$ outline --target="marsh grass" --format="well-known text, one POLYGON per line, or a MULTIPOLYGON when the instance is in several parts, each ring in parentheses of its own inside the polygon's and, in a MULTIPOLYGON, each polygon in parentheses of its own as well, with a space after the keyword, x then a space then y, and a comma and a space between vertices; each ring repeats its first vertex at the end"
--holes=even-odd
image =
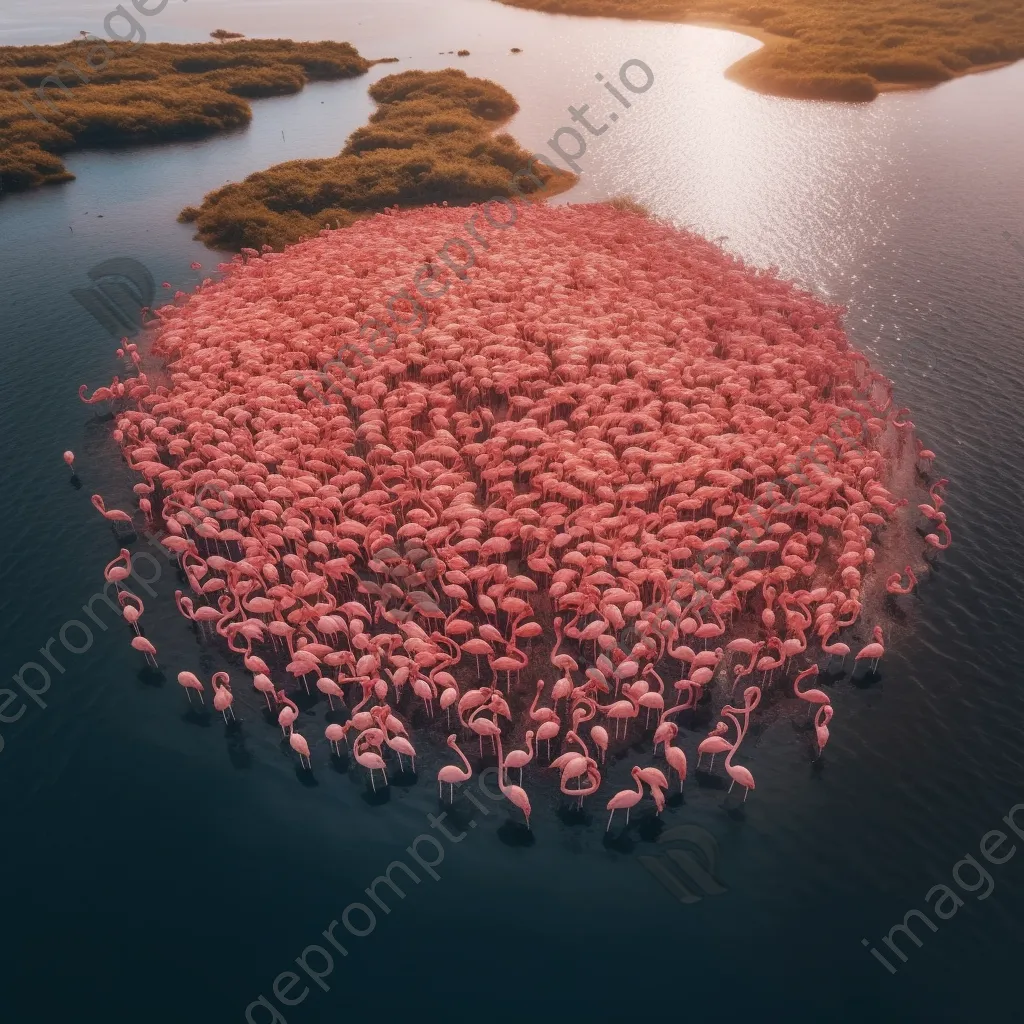
POLYGON ((346 42, 295 43, 289 40, 249 40, 219 43, 140 45, 93 40, 54 46, 0 47, 0 194, 72 179, 59 155, 87 146, 111 146, 198 137, 243 126, 252 118, 246 99, 299 92, 308 81, 347 78, 363 74, 373 65, 346 42), (44 92, 53 109, 37 95, 38 86, 56 72, 65 89, 52 80, 44 92), (37 117, 20 100, 27 99, 46 120, 37 117))
POLYGON ((979 68, 1015 61, 1024 57, 1024 2, 1020 0, 716 0, 498 0, 509 5, 554 13, 686 21, 702 21, 752 29, 767 45, 733 65, 726 74, 734 80, 763 92, 789 97, 852 100, 872 100, 884 88, 932 85, 979 68))
POLYGON ((514 97, 496 84, 452 68, 434 72, 410 71, 385 77, 368 90, 379 106, 366 124, 353 132, 338 157, 285 162, 207 194, 200 207, 186 207, 178 219, 197 224, 197 237, 212 247, 238 250, 269 245, 275 249, 316 234, 322 227, 346 227, 356 219, 392 206, 409 207, 445 202, 456 206, 516 195, 518 190, 537 199, 567 189, 577 181, 574 175, 535 164, 540 189, 528 177, 512 180, 530 158, 508 133, 493 133, 519 109, 514 97))

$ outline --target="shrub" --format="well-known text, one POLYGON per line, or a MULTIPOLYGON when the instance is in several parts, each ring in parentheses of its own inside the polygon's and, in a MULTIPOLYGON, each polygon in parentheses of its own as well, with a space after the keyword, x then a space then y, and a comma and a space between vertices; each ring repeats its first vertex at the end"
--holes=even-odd
POLYGON ((749 87, 777 95, 852 100, 871 99, 883 83, 929 84, 949 78, 950 74, 997 62, 1020 59, 1024 54, 1024 4, 1018 0, 767 0, 761 3, 744 0, 500 0, 509 5, 559 13, 634 18, 698 19, 740 26, 756 26, 779 37, 730 68, 729 77, 749 87), (894 57, 892 52, 902 47, 910 52, 894 57))
MULTIPOLYGON (((379 105, 367 124, 352 133, 340 155, 329 159, 294 161, 280 164, 207 194, 198 211, 190 207, 180 215, 197 224, 197 237, 213 247, 233 249, 266 245, 279 248, 320 231, 326 222, 345 225, 364 215, 397 205, 412 206, 444 202, 457 206, 515 194, 511 176, 526 164, 529 155, 506 133, 492 136, 495 121, 508 119, 518 109, 513 97, 491 81, 467 77, 464 72, 448 69, 436 72, 409 71, 386 77, 371 86, 370 93, 379 105)), ((536 165, 545 195, 565 189, 577 181, 574 175, 536 165)), ((524 192, 531 191, 528 177, 520 185, 524 192)))
POLYGON ((289 40, 249 40, 193 44, 149 44, 136 48, 126 44, 104 43, 112 54, 104 67, 94 71, 86 62, 88 42, 54 46, 0 47, 0 152, 4 186, 0 194, 74 178, 55 155, 87 145, 102 146, 200 136, 243 126, 251 119, 251 109, 242 97, 282 95, 298 92, 308 80, 347 77, 364 73, 372 65, 346 42, 296 43, 289 40), (25 87, 37 87, 57 70, 67 91, 51 85, 45 92, 55 111, 25 87), (39 120, 21 101, 26 97, 47 120, 39 120))

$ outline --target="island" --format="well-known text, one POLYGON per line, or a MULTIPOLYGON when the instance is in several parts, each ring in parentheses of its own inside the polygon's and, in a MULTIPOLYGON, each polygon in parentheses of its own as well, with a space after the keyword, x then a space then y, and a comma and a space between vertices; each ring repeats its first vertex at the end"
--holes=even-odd
POLYGON ((59 156, 90 145, 107 147, 199 137, 248 125, 253 115, 247 99, 300 92, 308 81, 344 79, 364 74, 377 61, 367 60, 346 42, 301 43, 288 40, 241 40, 192 44, 141 44, 106 42, 85 35, 79 42, 50 46, 0 47, 0 195, 73 179, 59 156))
POLYGON ((766 45, 733 65, 726 73, 732 80, 758 91, 783 97, 867 101, 885 90, 933 85, 960 75, 1001 66, 1024 58, 1024 3, 1016 0, 744 0, 498 0, 508 5, 551 13, 686 22, 731 28, 757 38, 766 45))
POLYGON ((270 248, 280 250, 327 227, 345 227, 357 219, 393 207, 405 208, 445 203, 455 206, 528 194, 533 201, 547 198, 574 186, 577 176, 536 161, 529 175, 518 174, 531 159, 510 134, 494 132, 519 109, 514 97, 491 80, 471 77, 453 68, 433 72, 409 71, 384 77, 370 87, 369 93, 379 106, 366 125, 354 131, 337 157, 287 161, 209 193, 199 207, 187 207, 178 219, 197 224, 197 237, 211 247, 232 250, 270 248))

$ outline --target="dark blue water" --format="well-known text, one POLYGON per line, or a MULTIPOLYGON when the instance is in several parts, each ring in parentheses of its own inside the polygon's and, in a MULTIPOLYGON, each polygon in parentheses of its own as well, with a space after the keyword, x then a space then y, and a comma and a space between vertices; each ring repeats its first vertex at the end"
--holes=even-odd
MULTIPOLYGON (((661 214, 695 224, 761 264, 775 263, 848 306, 850 335, 890 377, 946 477, 953 542, 914 596, 867 608, 864 621, 885 623, 888 653, 874 684, 833 683, 833 734, 823 765, 813 766, 799 715, 776 717, 746 752, 758 786, 741 813, 723 808, 724 790, 691 781, 661 827, 698 826, 716 839, 719 891, 684 905, 639 860, 665 854, 649 809, 606 844, 601 801, 582 820, 559 812, 556 787, 533 772, 533 842, 511 823, 505 803, 462 795, 440 829, 433 776, 442 754, 424 748, 419 779, 374 799, 360 773, 332 765, 321 743, 308 779, 243 686, 236 686, 240 727, 189 715, 174 673, 223 668, 217 648, 200 644, 173 608, 174 568, 141 538, 146 623, 168 677, 148 675, 110 610, 93 606, 105 629, 83 612, 118 545, 87 499, 94 491, 125 508, 133 479, 109 439, 110 426, 75 398, 79 383, 104 384, 117 371, 114 340, 69 295, 103 259, 131 257, 177 288, 193 282, 188 262, 217 263, 173 216, 209 189, 285 158, 332 153, 372 109, 364 80, 311 87, 298 97, 258 102, 249 131, 196 144, 72 156, 73 184, 0 202, 0 375, 2 632, 0 682, 20 695, 0 709, 4 896, 2 1020, 24 1024, 65 1020, 237 1022, 262 994, 290 1024, 374 1015, 377 1019, 611 1021, 635 1015, 805 1016, 834 1021, 970 1021, 1019 1017, 1016 965, 1024 900, 1024 840, 999 820, 1024 797, 1021 768, 1020 488, 1024 302, 1024 217, 1020 187, 1023 76, 1019 67, 858 108, 785 103, 747 95, 699 64, 717 45, 723 66, 750 47, 744 39, 696 30, 551 19, 463 0, 477 21, 444 25, 421 4, 402 5, 400 47, 347 32, 338 8, 367 19, 369 5, 302 5, 302 31, 259 26, 268 33, 349 36, 371 57, 401 50, 405 66, 439 67, 442 39, 483 53, 476 68, 509 86, 524 106, 512 130, 538 148, 588 89, 593 71, 639 54, 669 83, 631 129, 595 151, 574 200, 632 190, 661 214), (964 903, 932 932, 918 921, 919 948, 903 937, 904 964, 881 940, 937 884, 949 885, 964 903), (326 990, 282 976, 312 943, 334 953, 326 990), (362 938, 335 926, 345 957, 321 934, 356 901, 376 912, 374 931, 362 938), (991 829, 1002 829, 1019 849, 1005 864, 986 862, 978 848, 991 829), (405 898, 378 887, 388 914, 364 890, 399 858, 421 881, 392 870, 405 898), (50 678, 39 706, 10 680, 32 661, 50 678), (536 66, 504 56, 510 44, 562 58, 538 87, 536 66), (60 454, 75 450, 83 489, 72 488, 60 454), (968 853, 990 872, 992 888, 967 865, 952 869, 968 853), (861 939, 888 954, 896 975, 872 958, 861 939), (437 877, 406 852, 412 843, 437 877)), ((307 737, 322 735, 323 706, 303 716, 307 737)), ((217 4, 215 21, 244 29, 239 11, 217 4)), ((609 793, 627 783, 629 758, 611 768, 609 793)), ((214 24, 182 29, 176 37, 199 38, 214 24)), ((19 41, 47 37, 21 21, 19 41)), ((22 679, 41 690, 41 674, 28 668, 22 679)), ((358 932, 368 920, 357 908, 348 919, 358 932)), ((699 732, 683 739, 691 764, 699 732)))

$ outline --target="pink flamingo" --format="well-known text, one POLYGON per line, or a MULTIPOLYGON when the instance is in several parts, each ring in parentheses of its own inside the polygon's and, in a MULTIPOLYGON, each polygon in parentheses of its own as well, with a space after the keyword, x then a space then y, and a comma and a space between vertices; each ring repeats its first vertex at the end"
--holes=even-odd
POLYGON ((437 778, 439 790, 439 800, 442 796, 442 784, 447 783, 450 787, 450 802, 453 802, 454 784, 464 784, 472 778, 473 771, 469 761, 458 745, 456 735, 452 734, 447 737, 447 745, 456 752, 466 768, 461 770, 457 765, 445 765, 438 771, 437 778))
POLYGON ((728 717, 733 724, 737 731, 738 737, 726 756, 725 763, 726 770, 732 781, 728 792, 732 791, 733 786, 738 782, 744 787, 744 803, 749 792, 755 788, 754 778, 749 770, 742 766, 733 765, 732 760, 736 751, 745 737, 747 728, 749 724, 749 714, 746 718, 742 727, 731 711, 723 710, 723 717, 728 717))
POLYGON ((782 651, 783 643, 778 637, 773 636, 768 640, 767 644, 770 648, 774 648, 778 653, 778 658, 774 659, 769 655, 764 656, 757 662, 756 670, 763 673, 763 679, 769 680, 774 671, 782 667, 786 660, 786 656, 782 651))
POLYGON ((885 654, 882 629, 880 625, 875 625, 873 632, 874 642, 865 645, 855 656, 855 662, 863 660, 872 660, 871 671, 876 670, 878 662, 885 654))
POLYGON ((179 683, 184 689, 191 705, 191 693, 193 690, 197 691, 200 697, 201 704, 204 704, 203 692, 204 688, 202 682, 192 673, 188 671, 180 671, 177 677, 179 683))
POLYGON ((360 748, 360 742, 369 746, 366 730, 353 743, 352 751, 357 763, 369 770, 372 787, 375 793, 374 772, 379 769, 384 777, 385 786, 388 784, 385 762, 379 754, 360 748))
POLYGON ((606 832, 610 830, 611 824, 615 811, 621 809, 626 809, 626 826, 629 822, 629 813, 632 807, 639 803, 643 796, 643 787, 640 775, 641 770, 639 766, 634 766, 631 770, 631 775, 635 782, 636 789, 625 789, 618 792, 608 801, 606 807, 610 812, 606 832))
POLYGON ((108 387, 102 387, 96 388, 92 396, 87 398, 85 394, 88 385, 82 384, 79 388, 79 396, 81 401, 86 404, 96 404, 100 402, 109 402, 119 397, 116 387, 119 378, 115 377, 112 383, 116 386, 108 387))
POLYGON ((547 755, 550 760, 550 746, 551 740, 557 736, 560 730, 561 724, 559 718, 553 718, 542 722, 539 726, 536 732, 535 738, 538 748, 541 741, 546 741, 547 745, 547 755))
POLYGON ((821 641, 822 651, 830 656, 826 668, 830 665, 833 657, 840 656, 842 660, 841 667, 845 665, 845 659, 850 655, 850 647, 846 644, 841 642, 829 643, 830 639, 836 632, 834 626, 821 641))
POLYGON ((820 758, 827 743, 829 738, 829 731, 828 724, 833 715, 833 709, 831 705, 826 704, 820 706, 816 713, 814 722, 816 743, 818 751, 818 757, 820 758))
POLYGON ((905 587, 902 583, 901 573, 895 572, 887 578, 886 585, 887 592, 894 595, 905 595, 911 593, 917 584, 917 580, 911 566, 907 565, 905 569, 908 579, 908 583, 905 587))
POLYGON ((533 760, 534 754, 534 749, 533 745, 534 733, 531 729, 525 733, 526 749, 514 749, 507 754, 504 760, 504 764, 506 768, 517 768, 519 772, 520 785, 522 784, 523 768, 533 760))
POLYGON ((473 731, 478 737, 479 754, 482 758, 482 740, 485 735, 491 738, 493 745, 496 737, 500 737, 500 727, 495 720, 481 717, 485 712, 495 712, 494 699, 493 696, 490 702, 477 708, 470 716, 469 720, 462 720, 462 724, 473 731))
POLYGON ((220 671, 213 674, 211 682, 214 693, 214 706, 216 710, 221 712, 226 725, 229 711, 233 720, 235 717, 233 710, 233 695, 230 688, 230 678, 228 672, 220 671))
MULTIPOLYGON (((382 729, 384 736, 384 741, 386 745, 395 751, 399 759, 400 772, 404 770, 402 764, 402 754, 410 758, 413 771, 415 771, 415 761, 416 751, 407 738, 401 735, 390 736, 388 730, 389 711, 386 706, 373 709, 372 713, 382 729)), ((397 723, 398 719, 391 719, 397 723)))
POLYGON ((300 760, 300 766, 304 767, 308 770, 311 770, 310 750, 307 742, 304 737, 292 728, 289 735, 289 745, 299 754, 300 760), (303 759, 305 763, 303 766, 303 759))
POLYGON ((122 614, 124 618, 133 628, 136 634, 140 633, 138 621, 144 611, 144 605, 141 599, 126 589, 118 590, 117 596, 122 609, 122 614))
POLYGON ((344 699, 344 694, 340 686, 333 680, 327 677, 319 677, 316 682, 317 689, 328 696, 330 708, 334 711, 333 702, 333 698, 336 697, 342 700, 344 699))
MULTIPOLYGON (((659 816, 665 806, 664 792, 668 786, 668 781, 663 773, 656 767, 650 766, 642 768, 639 773, 640 781, 649 786, 656 808, 656 812, 659 816)), ((682 788, 682 782, 679 787, 682 788)))
POLYGON ((674 723, 665 723, 672 727, 673 733, 664 739, 664 754, 669 767, 677 773, 679 780, 679 792, 683 792, 683 786, 687 773, 687 761, 685 753, 681 748, 674 745, 673 741, 678 733, 678 726, 674 723))
POLYGON ((118 509, 106 510, 102 496, 97 494, 91 496, 91 502, 105 519, 112 521, 132 523, 131 516, 124 512, 118 509))
POLYGON ((758 666, 758 661, 761 651, 765 645, 764 641, 750 642, 749 647, 736 647, 731 649, 740 651, 749 655, 749 661, 747 665, 737 664, 734 669, 734 680, 732 690, 734 692, 739 680, 753 673, 758 666))
POLYGON ((283 690, 276 693, 277 703, 286 705, 281 710, 278 716, 278 721, 282 729, 283 735, 287 735, 289 730, 291 730, 298 716, 299 712, 297 705, 286 696, 283 690))
POLYGON ((119 555, 104 567, 104 577, 107 582, 113 582, 119 592, 121 582, 130 576, 132 571, 130 550, 121 547, 119 555))
POLYGON ((346 739, 346 732, 344 727, 336 723, 332 723, 327 726, 325 730, 325 736, 331 744, 333 752, 340 757, 340 751, 339 742, 346 739))
POLYGON ((502 754, 500 732, 497 737, 498 779, 500 792, 516 807, 524 813, 527 830, 530 828, 530 822, 531 806, 528 795, 522 787, 517 785, 507 785, 502 781, 506 771, 505 764, 502 754))
POLYGON ((819 673, 818 665, 813 665, 798 674, 794 680, 793 687, 794 695, 799 699, 807 702, 807 712, 809 716, 812 705, 827 705, 831 699, 824 691, 817 689, 810 689, 803 691, 799 690, 799 685, 802 680, 809 677, 817 677, 819 673))
POLYGON ((151 662, 153 667, 157 667, 156 650, 153 644, 146 638, 139 634, 131 639, 131 646, 145 655, 148 664, 151 662))
POLYGON ((273 683, 267 674, 260 673, 256 673, 253 678, 253 684, 255 689, 263 694, 267 703, 268 709, 273 710, 270 698, 272 694, 276 697, 276 691, 273 683))
POLYGON ((709 770, 713 772, 714 768, 714 759, 718 754, 725 753, 732 749, 732 744, 723 738, 728 729, 728 724, 720 721, 702 742, 698 746, 698 760, 697 765, 699 769, 701 759, 707 754, 711 754, 711 765, 709 770))

